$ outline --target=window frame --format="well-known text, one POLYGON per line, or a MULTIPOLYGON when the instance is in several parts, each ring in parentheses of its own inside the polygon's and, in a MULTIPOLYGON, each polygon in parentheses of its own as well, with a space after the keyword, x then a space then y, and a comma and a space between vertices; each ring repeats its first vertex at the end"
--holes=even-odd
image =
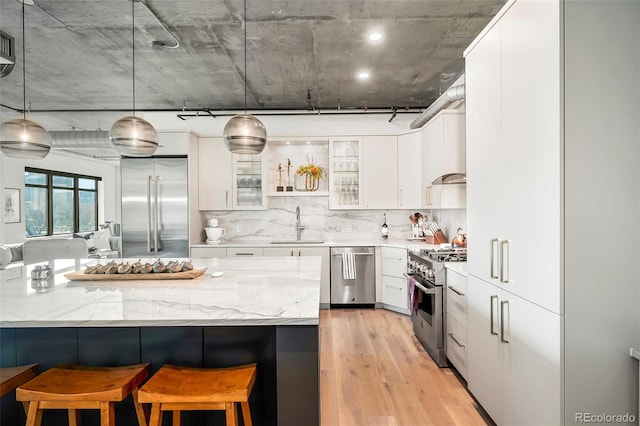
MULTIPOLYGON (((26 226, 25 229, 25 238, 33 238, 66 235, 73 233, 97 231, 99 226, 98 214, 99 214, 99 182, 103 181, 101 177, 36 168, 30 167, 25 167, 24 172, 36 173, 46 175, 46 184, 30 184, 24 181, 26 197, 26 188, 30 187, 35 188, 44 188, 47 192, 47 232, 43 235, 26 235, 26 226), (71 190, 73 193, 73 228, 72 232, 53 233, 53 189, 66 190, 71 190), (80 231, 80 209, 79 196, 81 191, 95 193, 95 202, 94 209, 96 221, 95 229, 80 231), (72 187, 64 186, 57 186, 53 184, 53 176, 60 176, 74 179, 72 187), (95 180, 95 189, 85 189, 79 187, 79 179, 95 180)), ((25 205, 25 215, 27 214, 25 205)))

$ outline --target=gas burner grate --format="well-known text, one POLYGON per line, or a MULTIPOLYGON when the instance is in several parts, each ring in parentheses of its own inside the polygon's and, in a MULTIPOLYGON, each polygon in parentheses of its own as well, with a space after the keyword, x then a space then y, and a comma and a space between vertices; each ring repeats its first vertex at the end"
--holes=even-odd
POLYGON ((421 256, 424 256, 438 262, 463 262, 467 260, 467 249, 422 249, 420 252, 421 256))

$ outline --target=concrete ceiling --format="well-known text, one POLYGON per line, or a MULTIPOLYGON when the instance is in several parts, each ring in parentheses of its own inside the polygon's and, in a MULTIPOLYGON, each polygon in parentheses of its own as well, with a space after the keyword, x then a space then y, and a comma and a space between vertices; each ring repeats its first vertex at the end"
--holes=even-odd
MULTIPOLYGON (((463 51, 506 1, 496 0, 247 0, 247 61, 246 78, 247 104, 248 110, 367 109, 421 109, 431 104, 464 70, 463 51), (366 37, 374 29, 384 34, 383 41, 372 43, 366 37), (368 81, 358 81, 355 73, 365 68, 372 74, 368 81)), ((96 129, 99 123, 86 121, 86 117, 118 117, 132 107, 132 9, 130 0, 36 0, 34 5, 26 6, 26 99, 34 113, 60 117, 60 131, 73 127, 96 129)), ((146 4, 178 39, 181 45, 176 49, 151 47, 154 40, 169 46, 175 44, 143 5, 135 2, 135 89, 137 110, 238 110, 244 108, 244 59, 243 36, 244 0, 146 0, 146 4)), ((16 64, 12 73, 0 80, 0 116, 4 121, 22 109, 22 3, 15 0, 0 0, 0 29, 16 38, 16 64)), ((100 126, 108 128, 110 121, 100 126)))

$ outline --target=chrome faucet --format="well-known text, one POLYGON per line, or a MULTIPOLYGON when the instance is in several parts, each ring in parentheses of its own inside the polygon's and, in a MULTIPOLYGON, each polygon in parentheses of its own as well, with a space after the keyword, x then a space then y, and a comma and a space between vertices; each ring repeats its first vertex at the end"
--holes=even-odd
POLYGON ((301 233, 305 228, 305 226, 301 224, 300 219, 300 208, 298 205, 296 208, 296 237, 297 241, 301 241, 301 233))

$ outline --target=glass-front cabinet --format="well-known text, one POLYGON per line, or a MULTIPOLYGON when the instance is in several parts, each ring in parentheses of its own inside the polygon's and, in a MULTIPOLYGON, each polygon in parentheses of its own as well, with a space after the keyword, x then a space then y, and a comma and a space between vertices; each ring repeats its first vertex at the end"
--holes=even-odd
POLYGON ((265 193, 263 185, 264 169, 263 153, 258 155, 250 154, 233 154, 233 205, 234 209, 243 210, 253 210, 266 208, 265 197, 265 193))
POLYGON ((329 139, 329 152, 330 176, 329 186, 330 198, 329 207, 332 209, 357 209, 362 208, 362 195, 361 191, 362 185, 362 158, 361 154, 362 146, 362 138, 358 137, 341 137, 329 139))

